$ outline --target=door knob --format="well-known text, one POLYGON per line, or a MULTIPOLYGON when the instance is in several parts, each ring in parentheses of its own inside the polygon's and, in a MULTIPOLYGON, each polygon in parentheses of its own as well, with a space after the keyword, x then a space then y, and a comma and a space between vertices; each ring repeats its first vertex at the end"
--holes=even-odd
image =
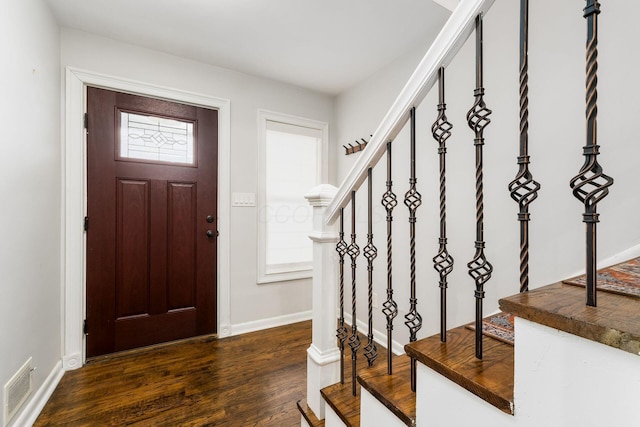
POLYGON ((213 223, 214 219, 215 218, 211 215, 208 215, 206 218, 207 223, 213 223))
POLYGON ((209 238, 211 238, 215 235, 214 234, 212 230, 207 230, 206 232, 206 236, 209 238))

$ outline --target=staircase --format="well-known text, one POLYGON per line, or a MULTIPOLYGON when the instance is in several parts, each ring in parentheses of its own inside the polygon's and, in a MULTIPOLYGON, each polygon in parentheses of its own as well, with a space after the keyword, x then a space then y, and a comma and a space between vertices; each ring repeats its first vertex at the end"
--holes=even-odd
POLYGON ((314 209, 313 343, 308 351, 307 399, 298 402, 302 426, 572 426, 633 425, 639 421, 634 409, 640 395, 640 294, 640 268, 634 259, 596 274, 596 270, 640 256, 640 234, 632 225, 640 200, 633 196, 639 149, 618 137, 633 134, 633 103, 620 97, 640 94, 614 70, 640 66, 639 54, 621 55, 630 35, 625 28, 637 7, 603 0, 602 15, 597 1, 585 0, 583 14, 574 5, 543 0, 532 4, 531 20, 527 1, 462 0, 338 188, 322 185, 307 196, 314 209), (599 151, 597 125, 598 28, 610 38, 601 45, 604 88, 620 95, 615 99, 604 94, 600 133, 606 136, 599 151), (499 308, 512 323, 514 339, 488 332, 499 308), (582 43, 580 78, 571 74, 575 52, 563 49, 578 32, 582 43), (582 93, 577 115, 562 100, 574 93, 573 81, 579 82, 582 93), (528 58, 530 19, 535 58, 547 57, 554 61, 541 65, 528 58), (586 104, 585 109, 584 56, 585 22, 587 43, 586 104), (511 49, 519 34, 520 58, 504 59, 518 50, 511 49), (504 66, 519 62, 520 80, 504 66), (529 103, 529 67, 535 84, 529 103), (474 76, 475 84, 460 78, 465 72, 474 76), (596 255, 599 246, 607 259, 599 261, 596 255), (460 101, 473 105, 466 115, 460 101), (570 283, 555 281, 583 275, 570 283), (615 187, 604 169, 616 176, 615 187), (383 205, 386 218, 374 209, 383 205), (424 116, 436 117, 433 126, 424 116), (601 208, 603 220, 596 231, 601 208))

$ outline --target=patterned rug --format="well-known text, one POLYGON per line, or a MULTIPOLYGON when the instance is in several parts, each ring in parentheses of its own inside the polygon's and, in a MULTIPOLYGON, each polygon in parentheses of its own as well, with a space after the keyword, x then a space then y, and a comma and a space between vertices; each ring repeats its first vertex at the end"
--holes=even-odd
MULTIPOLYGON (((501 312, 483 319, 483 334, 491 337, 511 345, 514 345, 514 316, 508 313, 501 312)), ((475 322, 465 326, 471 330, 475 330, 475 322)))
MULTIPOLYGON (((600 270, 597 274, 597 289, 613 293, 640 297, 640 257, 600 270)), ((575 278, 563 281, 566 284, 586 287, 586 280, 584 275, 575 278)))

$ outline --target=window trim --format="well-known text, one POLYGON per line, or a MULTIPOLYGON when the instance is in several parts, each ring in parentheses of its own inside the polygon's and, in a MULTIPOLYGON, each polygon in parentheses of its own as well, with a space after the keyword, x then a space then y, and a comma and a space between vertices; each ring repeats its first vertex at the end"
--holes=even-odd
POLYGON ((259 109, 258 114, 258 160, 257 229, 258 233, 257 246, 257 283, 262 284, 311 278, 312 274, 312 266, 302 266, 298 263, 289 265, 280 265, 277 271, 269 272, 266 263, 266 169, 266 144, 267 122, 277 122, 285 124, 319 130, 322 136, 319 144, 318 155, 319 184, 328 182, 328 162, 329 128, 328 123, 296 116, 259 109))

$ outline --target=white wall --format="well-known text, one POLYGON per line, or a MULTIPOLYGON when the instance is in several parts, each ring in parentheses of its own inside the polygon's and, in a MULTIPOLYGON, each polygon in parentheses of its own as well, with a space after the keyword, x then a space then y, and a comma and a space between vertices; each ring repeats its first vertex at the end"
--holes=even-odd
MULTIPOLYGON (((227 99, 231 100, 231 192, 255 193, 258 187, 257 166, 257 145, 258 141, 257 112, 259 108, 328 122, 332 120, 333 108, 332 99, 328 96, 289 85, 247 75, 73 30, 62 29, 62 66, 71 66, 97 72, 227 99)), ((304 280, 256 285, 256 258, 257 208, 231 207, 230 286, 231 310, 231 325, 246 325, 260 320, 307 311, 311 309, 311 288, 309 280, 304 280)))
MULTIPOLYGON (((543 185, 538 199, 531 206, 530 286, 536 287, 569 277, 584 268, 584 228, 581 214, 584 207, 570 194, 569 181, 583 165, 582 147, 585 143, 584 107, 585 27, 581 3, 544 1, 531 3, 530 29, 530 152, 534 177, 543 185)), ((486 284, 485 315, 496 310, 498 298, 518 292, 519 283, 519 229, 516 204, 508 194, 507 185, 516 176, 519 132, 518 53, 519 2, 497 0, 484 20, 485 72, 486 104, 493 112, 491 125, 485 130, 484 168, 486 257, 494 266, 493 278, 486 284)), ((610 195, 600 203, 601 220, 598 237, 599 259, 604 259, 640 243, 640 234, 634 216, 640 206, 633 173, 640 150, 634 138, 638 109, 636 101, 640 92, 631 75, 640 63, 640 54, 633 48, 632 17, 639 4, 604 3, 600 17, 599 123, 600 163, 616 181, 610 195)), ((447 70, 447 115, 455 127, 448 143, 447 168, 447 217, 449 250, 455 259, 455 270, 449 277, 449 327, 472 321, 474 306, 474 284, 465 266, 473 258, 475 233, 475 191, 473 134, 466 124, 466 113, 473 103, 475 53, 471 38, 447 70)), ((418 191, 423 195, 423 205, 418 209, 417 278, 419 311, 424 321, 419 338, 437 333, 439 326, 439 300, 438 277, 431 260, 438 250, 438 169, 436 143, 431 136, 431 125, 436 117, 437 91, 433 90, 417 110, 418 191)), ((394 91, 398 92, 425 50, 417 47, 415 51, 338 97, 336 104, 337 140, 341 144, 371 133, 391 104, 394 91)), ((393 144, 394 189, 400 201, 394 212, 394 288, 401 310, 394 330, 399 342, 407 343, 409 337, 402 317, 408 311, 409 255, 407 208, 401 203, 408 186, 409 163, 408 132, 404 131, 393 144)), ((375 290, 381 305, 385 298, 386 276, 385 213, 379 201, 384 190, 385 168, 380 166, 374 170, 374 233, 379 254, 375 262, 375 290)), ((361 249, 366 243, 366 193, 361 189, 358 194, 358 243, 361 249)), ((361 257, 359 261, 358 318, 366 317, 366 261, 361 257)), ((338 157, 339 183, 354 162, 356 155, 338 157)), ((384 316, 377 310, 374 321, 375 329, 385 330, 384 316)), ((347 268, 346 279, 350 286, 350 273, 347 268)), ((347 220, 347 238, 350 232, 347 220)))
POLYGON ((2 208, 0 212, 0 233, 3 242, 0 246, 0 385, 4 385, 29 357, 33 357, 33 386, 36 391, 60 360, 61 347, 60 298, 61 193, 60 136, 60 109, 59 30, 48 8, 39 0, 24 0, 17 2, 3 2, 0 18, 0 44, 3 55, 3 74, 0 103, 0 114, 3 124, 3 149, 0 158, 2 208))

